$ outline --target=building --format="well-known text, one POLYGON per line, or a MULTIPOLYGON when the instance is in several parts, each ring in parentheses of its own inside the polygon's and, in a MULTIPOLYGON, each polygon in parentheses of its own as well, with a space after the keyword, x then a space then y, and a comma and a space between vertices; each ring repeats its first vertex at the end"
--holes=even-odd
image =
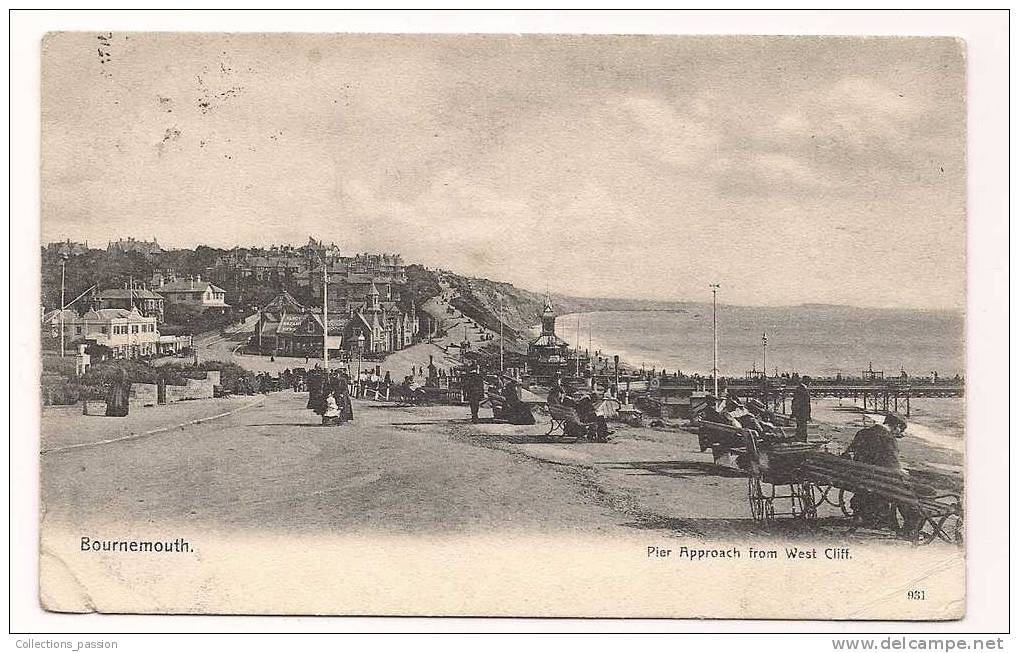
POLYGON ((136 306, 142 315, 155 317, 159 323, 163 322, 164 316, 164 298, 160 295, 144 288, 137 288, 131 289, 126 287, 122 289, 109 289, 98 292, 95 297, 98 308, 121 308, 129 310, 136 306))
POLYGON ((65 351, 73 351, 73 343, 93 343, 110 348, 113 358, 134 358, 158 355, 159 351, 159 333, 155 317, 142 315, 136 307, 130 310, 121 308, 93 308, 80 315, 69 309, 65 309, 61 321, 61 311, 55 310, 44 314, 42 322, 43 349, 59 349, 60 330, 63 326, 65 351))
MULTIPOLYGON (((400 254, 379 254, 364 253, 349 257, 337 257, 328 264, 329 290, 329 299, 330 305, 348 310, 352 307, 365 304, 368 300, 368 295, 373 285, 379 290, 383 301, 400 301, 399 286, 407 283, 406 268, 400 254)), ((322 297, 323 273, 321 262, 307 272, 295 276, 296 284, 310 286, 312 298, 320 302, 322 297)))
POLYGON ((45 250, 47 254, 51 254, 71 256, 76 256, 86 253, 89 249, 87 240, 83 243, 72 242, 69 238, 63 242, 53 242, 46 245, 45 250))
MULTIPOLYGON (((329 348, 337 353, 342 348, 352 353, 359 346, 363 347, 363 352, 378 355, 397 351, 413 344, 419 325, 416 311, 412 306, 410 312, 403 311, 396 302, 382 301, 380 289, 370 285, 366 300, 359 304, 349 304, 334 309, 331 302, 329 308, 329 348)), ((254 344, 261 352, 292 356, 321 355, 323 334, 322 315, 302 305, 287 292, 282 292, 260 311, 254 344)))
MULTIPOLYGON (((302 348, 300 353, 295 353, 295 341, 293 337, 311 310, 299 302, 288 292, 284 291, 260 310, 253 344, 261 353, 278 353, 282 355, 311 355, 302 348)), ((321 354, 321 339, 318 353, 321 354)))
POLYGON ((155 289, 163 298, 166 306, 182 307, 199 311, 210 309, 224 311, 230 307, 225 301, 225 291, 206 280, 204 282, 199 274, 197 277, 190 277, 186 280, 166 282, 155 289))
POLYGON ((565 371, 569 363, 569 346, 567 342, 557 336, 555 330, 557 316, 552 305, 550 296, 546 295, 545 303, 541 315, 541 334, 528 345, 527 361, 533 379, 540 382, 548 382, 555 373, 565 371))
POLYGON ((159 355, 179 355, 192 348, 193 338, 190 334, 172 335, 159 334, 157 345, 159 355))
POLYGON ((412 345, 419 329, 419 323, 415 309, 412 304, 409 312, 404 311, 396 301, 383 301, 381 292, 375 284, 370 283, 365 301, 358 303, 348 303, 348 313, 354 318, 347 336, 356 339, 360 334, 365 336, 364 351, 376 354, 385 354, 399 350, 412 345))
POLYGON ((113 253, 122 253, 124 254, 133 252, 147 255, 161 253, 163 250, 154 236, 152 242, 135 240, 132 236, 127 239, 118 239, 116 242, 108 241, 107 251, 113 253))

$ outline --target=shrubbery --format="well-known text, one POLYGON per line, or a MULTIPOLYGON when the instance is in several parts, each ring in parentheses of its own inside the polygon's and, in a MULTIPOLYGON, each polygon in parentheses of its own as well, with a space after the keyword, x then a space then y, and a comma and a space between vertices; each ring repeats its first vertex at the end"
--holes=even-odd
POLYGON ((161 378, 167 385, 185 385, 188 379, 205 379, 207 371, 219 371, 221 375, 220 386, 230 392, 238 392, 243 386, 241 379, 247 379, 247 387, 255 387, 255 375, 232 362, 208 361, 195 366, 176 361, 159 367, 146 362, 137 360, 110 360, 95 364, 80 378, 74 378, 73 359, 48 357, 44 362, 45 371, 42 380, 42 397, 44 405, 69 405, 85 399, 105 399, 109 386, 121 377, 122 372, 126 372, 128 381, 135 383, 158 384, 161 378), (69 359, 72 365, 65 365, 69 359))

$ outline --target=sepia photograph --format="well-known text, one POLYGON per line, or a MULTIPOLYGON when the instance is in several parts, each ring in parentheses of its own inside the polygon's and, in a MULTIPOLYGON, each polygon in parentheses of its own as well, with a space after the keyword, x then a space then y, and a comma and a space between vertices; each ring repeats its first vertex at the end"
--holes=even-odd
POLYGON ((41 40, 40 286, 39 589, 42 608, 56 613, 955 620, 967 614, 967 42, 951 36, 837 36, 132 32, 52 31, 41 40))

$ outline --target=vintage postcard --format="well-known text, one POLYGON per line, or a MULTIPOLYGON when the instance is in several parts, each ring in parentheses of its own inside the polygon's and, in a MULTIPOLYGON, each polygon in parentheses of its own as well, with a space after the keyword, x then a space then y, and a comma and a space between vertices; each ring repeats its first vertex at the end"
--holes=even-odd
POLYGON ((966 43, 950 37, 836 37, 134 33, 52 32, 42 40, 40 590, 44 608, 55 612, 952 620, 965 615, 966 43))

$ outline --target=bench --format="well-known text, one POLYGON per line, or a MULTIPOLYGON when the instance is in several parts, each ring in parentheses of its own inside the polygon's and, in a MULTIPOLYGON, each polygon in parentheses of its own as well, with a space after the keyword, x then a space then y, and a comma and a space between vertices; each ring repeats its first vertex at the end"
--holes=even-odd
POLYGON ((579 424, 585 424, 580 419, 574 407, 551 403, 547 404, 550 416, 550 426, 545 435, 549 436, 553 435, 556 431, 561 431, 564 436, 566 435, 566 423, 579 424))
POLYGON ((747 439, 754 431, 740 427, 702 420, 693 420, 692 425, 698 428, 698 441, 701 452, 716 448, 728 450, 745 448, 747 439))
POLYGON ((915 543, 926 544, 936 539, 959 544, 962 540, 963 508, 959 495, 950 492, 946 493, 915 481, 904 472, 898 469, 867 464, 825 452, 813 452, 804 459, 800 471, 804 479, 816 485, 829 488, 822 496, 822 501, 831 487, 841 490, 838 504, 848 513, 844 492, 868 493, 896 506, 912 509, 918 516, 918 523, 911 526, 915 543))

